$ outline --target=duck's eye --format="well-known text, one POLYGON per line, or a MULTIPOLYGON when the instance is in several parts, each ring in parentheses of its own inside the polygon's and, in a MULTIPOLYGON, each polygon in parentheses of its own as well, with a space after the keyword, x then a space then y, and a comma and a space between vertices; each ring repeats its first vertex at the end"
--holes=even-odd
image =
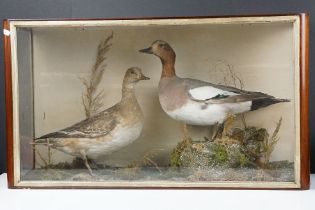
POLYGON ((164 44, 160 43, 162 44, 159 44, 159 47, 164 47, 164 44))
POLYGON ((136 72, 135 71, 131 71, 131 74, 136 74, 136 72))

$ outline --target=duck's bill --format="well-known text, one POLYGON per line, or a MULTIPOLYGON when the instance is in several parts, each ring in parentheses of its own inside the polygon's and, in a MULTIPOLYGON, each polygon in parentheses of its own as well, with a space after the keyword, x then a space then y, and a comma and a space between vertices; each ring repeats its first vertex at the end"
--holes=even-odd
POLYGON ((143 75, 142 75, 140 79, 143 80, 150 80, 150 78, 143 75))
POLYGON ((150 54, 153 54, 152 49, 150 46, 149 48, 147 48, 139 50, 139 52, 150 54))

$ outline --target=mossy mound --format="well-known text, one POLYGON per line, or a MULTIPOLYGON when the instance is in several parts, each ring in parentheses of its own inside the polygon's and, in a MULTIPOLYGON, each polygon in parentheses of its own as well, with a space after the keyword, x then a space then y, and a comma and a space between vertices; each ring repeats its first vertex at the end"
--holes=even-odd
POLYGON ((177 167, 213 167, 217 166, 224 167, 240 168, 245 167, 268 167, 270 155, 274 148, 278 140, 277 134, 279 131, 281 123, 281 119, 280 119, 271 137, 266 129, 252 126, 243 128, 235 127, 229 129, 225 128, 222 134, 212 141, 204 141, 198 142, 186 137, 180 142, 178 144, 170 155, 170 166, 177 167))
MULTIPOLYGON (((181 150, 177 150, 175 149, 171 155, 171 166, 182 167, 213 167, 217 166, 236 167, 244 167, 255 166, 254 162, 257 158, 249 155, 244 145, 237 143, 224 144, 220 142, 214 141, 216 142, 209 142, 195 143, 193 142, 185 148, 181 150)), ((184 144, 180 143, 181 147, 184 144)))

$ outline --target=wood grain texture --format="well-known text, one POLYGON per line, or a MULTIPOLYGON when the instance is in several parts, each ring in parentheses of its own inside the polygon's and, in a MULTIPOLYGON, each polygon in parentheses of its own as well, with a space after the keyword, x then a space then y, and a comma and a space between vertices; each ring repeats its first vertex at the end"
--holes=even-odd
MULTIPOLYGON (((5 94, 6 116, 6 125, 7 159, 7 167, 8 187, 13 189, 14 185, 14 164, 13 143, 13 111, 12 90, 12 86, 11 65, 11 47, 10 36, 4 36, 4 60, 5 64, 4 68, 5 72, 5 94)), ((8 20, 4 20, 3 24, 3 28, 9 31, 10 31, 10 27, 9 22, 8 20)))
POLYGON ((309 17, 305 14, 301 14, 300 17, 300 102, 301 110, 300 117, 301 115, 300 124, 301 129, 300 146, 301 146, 300 150, 301 172, 300 170, 301 184, 301 189, 309 189, 310 185, 310 150, 309 127, 309 17))

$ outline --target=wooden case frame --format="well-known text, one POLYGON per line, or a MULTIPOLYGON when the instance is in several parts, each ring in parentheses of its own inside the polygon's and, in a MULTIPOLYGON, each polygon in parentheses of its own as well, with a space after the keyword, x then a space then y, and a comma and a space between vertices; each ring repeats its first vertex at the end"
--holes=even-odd
MULTIPOLYGON (((15 27, 19 26, 20 23, 28 23, 24 20, 4 20, 3 24, 4 32, 4 36, 5 84, 6 118, 7 152, 7 164, 8 184, 9 188, 23 188, 27 187, 36 188, 121 188, 170 189, 201 189, 252 189, 309 189, 310 184, 309 153, 309 86, 308 70, 309 56, 308 52, 309 50, 309 22, 308 15, 304 14, 292 14, 288 15, 261 15, 257 16, 209 17, 177 17, 173 19, 219 18, 244 18, 259 17, 262 22, 265 18, 278 16, 283 18, 292 17, 291 21, 296 23, 299 27, 299 55, 300 85, 299 89, 300 93, 300 153, 300 168, 299 173, 300 181, 294 186, 289 187, 283 186, 265 186, 264 184, 252 186, 250 185, 236 185, 230 184, 230 186, 220 185, 213 186, 199 185, 201 186, 189 185, 145 184, 119 185, 100 185, 96 183, 88 185, 68 183, 55 183, 51 185, 25 184, 21 184, 16 167, 16 152, 17 146, 14 141, 15 135, 15 130, 14 113, 18 110, 15 110, 14 101, 15 79, 14 69, 16 68, 15 64, 12 59, 15 52, 13 41, 15 27)), ((122 19, 106 19, 109 21, 118 20, 122 21, 127 20, 163 20, 172 18, 126 18, 122 19)), ((78 25, 81 20, 48 20, 55 25, 69 21, 74 25, 78 25)), ((99 20, 83 20, 86 21, 105 21, 105 19, 99 20)), ((45 24, 44 20, 36 20, 37 23, 41 22, 45 24)), ((33 23, 30 19, 29 23, 33 23)))

